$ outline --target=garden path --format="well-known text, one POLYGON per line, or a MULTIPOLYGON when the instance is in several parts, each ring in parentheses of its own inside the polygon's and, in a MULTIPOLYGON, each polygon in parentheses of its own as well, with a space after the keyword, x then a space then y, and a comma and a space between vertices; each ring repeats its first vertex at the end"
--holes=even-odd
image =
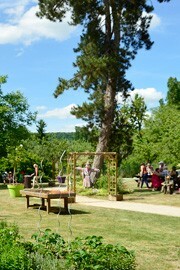
MULTIPOLYGON (((135 211, 139 212, 156 214, 163 215, 178 217, 180 217, 180 207, 169 206, 161 205, 157 205, 142 203, 131 202, 123 201, 115 201, 105 200, 87 197, 85 196, 81 196, 77 195, 76 198, 76 203, 86 205, 97 207, 111 208, 131 211, 135 211)), ((174 196, 179 196, 179 194, 178 194, 174 196)))

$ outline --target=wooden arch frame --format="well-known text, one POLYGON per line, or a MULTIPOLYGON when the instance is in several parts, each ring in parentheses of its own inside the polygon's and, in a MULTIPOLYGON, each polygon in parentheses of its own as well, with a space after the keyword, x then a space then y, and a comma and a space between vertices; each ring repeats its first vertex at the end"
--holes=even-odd
POLYGON ((100 155, 104 157, 108 162, 107 173, 108 171, 108 191, 109 195, 116 196, 117 194, 117 153, 115 152, 97 152, 99 153, 93 152, 71 152, 73 153, 69 153, 68 157, 67 172, 70 178, 70 174, 72 174, 72 176, 71 176, 73 180, 70 188, 70 184, 68 182, 68 190, 70 190, 76 192, 76 167, 77 159, 81 156, 91 156, 100 155))

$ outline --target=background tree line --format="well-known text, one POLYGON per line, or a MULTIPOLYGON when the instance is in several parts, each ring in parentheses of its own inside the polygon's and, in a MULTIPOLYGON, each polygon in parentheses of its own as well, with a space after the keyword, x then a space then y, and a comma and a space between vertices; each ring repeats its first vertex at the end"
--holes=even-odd
MULTIPOLYGON (((63 169, 60 163, 60 158, 63 152, 66 151, 63 158, 65 161, 69 152, 95 151, 99 133, 98 129, 90 130, 88 126, 84 127, 76 127, 76 133, 66 133, 62 132, 56 133, 46 133, 46 123, 42 120, 36 121, 36 113, 29 112, 29 107, 26 99, 21 92, 14 92, 4 95, 2 89, 2 85, 7 82, 7 76, 0 76, 0 123, 1 127, 0 132, 0 171, 12 170, 15 165, 17 173, 23 170, 27 173, 32 173, 32 163, 38 163, 45 177, 55 178, 57 173, 61 170, 66 171, 66 165, 63 169), (37 125, 37 132, 33 133, 29 132, 28 128, 34 121, 37 125)), ((158 108, 152 109, 151 114, 147 114, 146 105, 142 97, 136 96, 134 100, 130 102, 125 102, 120 106, 116 118, 115 130, 111 137, 108 150, 118 152, 118 164, 120 169, 120 173, 124 176, 132 176, 139 171, 139 163, 148 161, 155 165, 162 159, 170 166, 179 164, 180 154, 180 139, 179 135, 180 125, 180 82, 175 78, 169 78, 167 85, 168 88, 166 100, 160 100, 158 108)))

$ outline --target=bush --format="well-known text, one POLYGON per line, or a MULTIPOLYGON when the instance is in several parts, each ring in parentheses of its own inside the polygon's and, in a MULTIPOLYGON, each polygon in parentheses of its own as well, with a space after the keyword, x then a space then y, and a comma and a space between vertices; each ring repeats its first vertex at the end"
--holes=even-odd
POLYGON ((70 245, 69 252, 67 256, 68 265, 75 267, 72 269, 83 270, 91 270, 95 269, 102 270, 131 270, 135 269, 135 258, 133 252, 128 251, 126 248, 118 245, 113 246, 109 244, 107 245, 102 243, 102 237, 93 236, 89 236, 84 239, 82 238, 76 238, 70 245))
POLYGON ((104 175, 101 175, 100 178, 97 179, 95 183, 95 187, 99 189, 103 188, 104 189, 108 190, 108 176, 104 175))
POLYGON ((81 238, 75 238, 75 240, 70 243, 66 243, 62 237, 58 233, 53 233, 50 229, 46 229, 42 234, 35 234, 32 236, 33 242, 23 242, 18 232, 18 228, 14 225, 9 226, 5 223, 1 221, 0 226, 0 270, 44 270, 48 269, 55 270, 94 270, 92 269, 101 270, 134 270, 136 266, 135 263, 135 257, 132 251, 128 251, 125 247, 118 245, 102 244, 102 236, 87 236, 85 239, 81 238))
POLYGON ((18 229, 16 225, 11 225, 9 228, 6 222, 1 222, 0 225, 0 269, 3 270, 26 270, 30 269, 31 263, 31 261, 27 252, 25 248, 21 242, 20 241, 21 237, 20 237, 18 229))

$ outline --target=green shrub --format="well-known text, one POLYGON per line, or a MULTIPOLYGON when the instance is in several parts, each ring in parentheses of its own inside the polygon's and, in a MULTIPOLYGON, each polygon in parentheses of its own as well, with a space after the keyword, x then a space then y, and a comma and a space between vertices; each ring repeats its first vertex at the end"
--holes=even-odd
POLYGON ((46 229, 41 235, 38 233, 32 235, 32 239, 34 239, 35 240, 34 245, 34 251, 44 255, 50 255, 58 257, 63 257, 66 249, 66 245, 64 239, 59 234, 51 232, 51 230, 50 229, 46 229))
POLYGON ((97 179, 95 183, 95 188, 101 189, 102 188, 108 190, 108 179, 107 175, 101 175, 100 178, 97 179))
POLYGON ((5 222, 1 222, 0 225, 0 270, 23 270, 30 269, 31 263, 31 259, 30 261, 29 256, 25 248, 21 242, 20 241, 21 238, 19 234, 18 227, 14 224, 8 227, 7 223, 5 222))
POLYGON ((67 270, 66 263, 64 259, 59 259, 55 257, 51 257, 53 256, 47 254, 46 256, 41 254, 38 252, 34 253, 32 253, 30 254, 30 258, 32 261, 32 269, 37 270, 67 270))
POLYGON ((116 245, 117 246, 109 245, 111 244, 106 245, 102 243, 102 237, 93 236, 89 236, 84 239, 82 238, 76 238, 70 245, 69 252, 67 256, 67 261, 68 259, 69 266, 73 265, 75 269, 89 270, 93 269, 104 270, 131 270, 135 269, 135 258, 133 253, 129 251, 124 247, 116 245))
POLYGON ((103 244, 101 236, 87 236, 85 239, 81 238, 75 238, 75 240, 70 243, 66 243, 62 237, 59 234, 51 232, 51 230, 47 229, 43 232, 32 235, 33 242, 25 242, 19 235, 17 226, 13 225, 8 226, 5 222, 0 222, 0 270, 44 270, 48 269, 55 270, 94 270, 134 270, 136 266, 135 263, 135 257, 132 251, 128 251, 125 247, 117 245, 103 244))

